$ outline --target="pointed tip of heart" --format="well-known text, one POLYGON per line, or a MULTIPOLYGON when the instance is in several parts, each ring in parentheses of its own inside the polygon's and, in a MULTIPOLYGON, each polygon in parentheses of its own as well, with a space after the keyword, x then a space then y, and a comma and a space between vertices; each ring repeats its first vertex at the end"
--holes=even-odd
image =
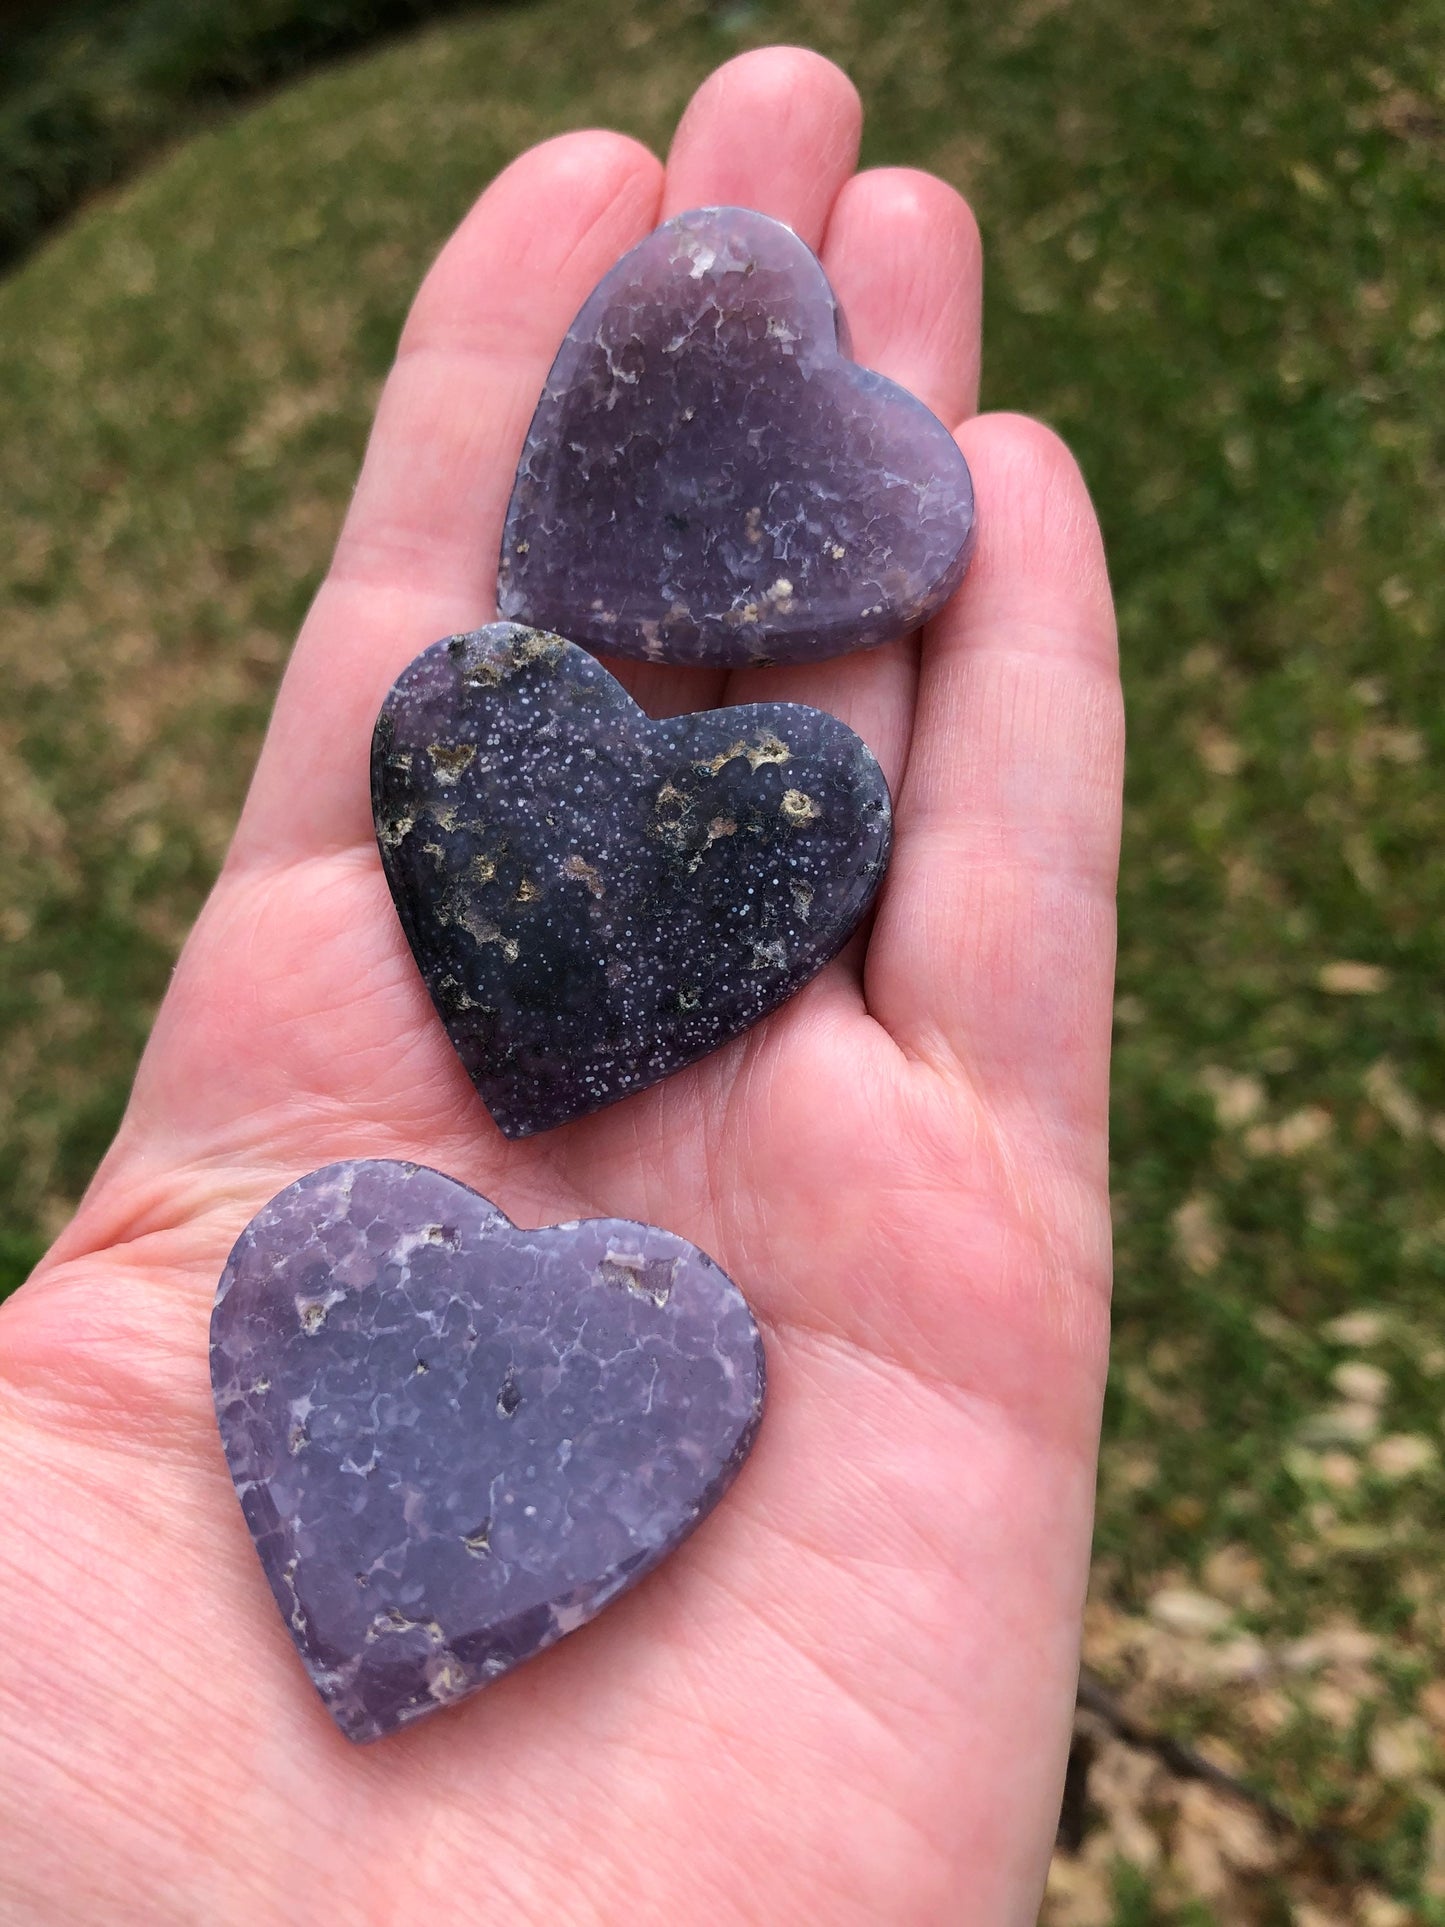
POLYGON ((619 261, 584 304, 559 350, 525 443, 503 534, 497 602, 503 616, 542 624, 600 651, 661 661, 728 664, 814 660, 886 642, 927 620, 959 586, 971 550, 975 502, 967 464, 948 429, 915 396, 849 360, 841 312, 816 255, 783 223, 744 208, 691 209, 665 222, 619 261))

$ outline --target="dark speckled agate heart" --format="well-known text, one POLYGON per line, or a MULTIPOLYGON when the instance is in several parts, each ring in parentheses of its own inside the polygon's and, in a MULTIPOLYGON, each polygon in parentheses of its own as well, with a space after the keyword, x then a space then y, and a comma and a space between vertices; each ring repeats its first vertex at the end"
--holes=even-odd
POLYGON ((211 1375, 225 1455, 270 1586, 309 1674, 343 1733, 370 1741, 473 1692, 590 1619, 684 1540, 733 1482, 761 1420, 765 1367, 758 1329, 741 1294, 712 1261, 676 1235, 623 1220, 597 1220, 522 1231, 476 1193, 423 1166, 356 1160, 310 1173, 270 1200, 239 1237, 220 1281, 211 1324, 211 1375))
POLYGON ((892 832, 888 787, 862 740, 835 718, 796 704, 749 705, 652 722, 592 656, 559 638, 505 623, 435 644, 410 664, 386 697, 373 738, 372 793, 379 847, 398 912, 424 979, 462 1061, 503 1133, 516 1138, 575 1118, 649 1085, 727 1042, 796 992, 838 951, 867 909, 885 870, 892 832))
POLYGON ((793 662, 823 658, 899 637, 937 611, 960 584, 974 544, 974 497, 969 470, 948 429, 912 394, 849 359, 845 323, 819 261, 788 227, 748 209, 721 207, 683 213, 663 224, 605 275, 574 321, 550 372, 522 453, 501 549, 498 602, 501 615, 553 630, 601 652, 681 663, 793 662))

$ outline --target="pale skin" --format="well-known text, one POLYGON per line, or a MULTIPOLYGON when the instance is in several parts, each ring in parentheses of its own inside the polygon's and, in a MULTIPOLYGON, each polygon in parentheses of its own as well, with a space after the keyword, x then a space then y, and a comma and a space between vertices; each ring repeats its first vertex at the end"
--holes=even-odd
POLYGON ((614 133, 569 134, 524 154, 483 195, 431 270, 408 321, 333 565, 302 630, 228 861, 174 974, 117 1140, 67 1231, 0 1318, 0 1916, 45 1927, 465 1923, 1030 1923, 1042 1892, 1066 1757, 1088 1557, 1110 1273, 1105 1125, 1122 732, 1112 612, 1098 530, 1079 472, 1051 432, 1019 416, 976 416, 981 263, 975 222, 951 187, 903 169, 854 173, 861 109, 846 77, 815 54, 774 48, 729 62, 693 98, 665 163, 614 133), (387 685, 423 645, 491 617, 498 540, 515 461, 548 364, 577 306, 616 257, 670 212, 728 201, 781 217, 819 250, 850 319, 857 358, 910 386, 957 429, 977 482, 981 543, 963 591, 921 638, 807 668, 733 672, 650 669, 626 680, 655 715, 739 700, 800 700, 842 716, 878 754, 895 794, 896 853, 871 931, 767 1023, 683 1075, 594 1117, 519 1144, 501 1140, 450 1051, 392 913, 371 833, 366 752, 387 685), (666 1566, 592 1625, 463 1705, 365 1750, 340 1737, 305 1679, 250 1545, 219 1448, 205 1367, 209 1305, 229 1246, 258 1206, 307 1169, 357 1155, 418 1159, 468 1182, 528 1226, 594 1214, 652 1220, 701 1244, 749 1294, 767 1342, 770 1406, 754 1455, 723 1505, 666 1566))

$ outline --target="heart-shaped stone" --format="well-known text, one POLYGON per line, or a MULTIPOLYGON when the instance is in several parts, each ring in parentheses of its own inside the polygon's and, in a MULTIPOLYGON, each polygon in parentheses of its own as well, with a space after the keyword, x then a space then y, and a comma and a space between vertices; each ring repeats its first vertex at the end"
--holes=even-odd
POLYGON ((514 1138, 575 1118, 649 1085, 727 1042, 798 990, 837 952, 866 910, 884 873, 892 837, 888 786, 866 745, 835 717, 795 704, 748 705, 653 722, 589 653, 554 636, 502 623, 436 644, 416 658, 388 693, 373 736, 372 799, 383 864, 411 948, 453 1044, 501 1130, 514 1138))
POLYGON ((758 1330, 743 1296, 711 1260, 677 1235, 628 1221, 603 1219, 522 1231, 476 1193, 424 1166, 355 1160, 310 1173, 270 1200, 239 1237, 220 1281, 211 1324, 211 1375, 225 1455, 270 1586, 310 1676, 342 1731, 358 1742, 379 1737, 483 1686, 591 1618, 684 1540, 734 1480, 761 1420, 765 1364, 758 1330))
POLYGON ((666 661, 732 664, 813 660, 880 643, 905 633, 938 610, 962 581, 974 540, 974 497, 969 470, 948 429, 912 394, 849 359, 844 321, 819 261, 788 227, 750 210, 721 206, 676 215, 621 259, 589 297, 564 338, 527 436, 505 525, 498 590, 500 614, 562 633, 599 651, 666 661))

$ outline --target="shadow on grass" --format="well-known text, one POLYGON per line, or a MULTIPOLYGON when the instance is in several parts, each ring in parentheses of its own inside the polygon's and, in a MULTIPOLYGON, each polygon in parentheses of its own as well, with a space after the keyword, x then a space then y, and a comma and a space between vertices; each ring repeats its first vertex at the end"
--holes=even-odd
POLYGON ((58 6, 17 5, 0 25, 0 270, 7 266, 91 193, 121 181, 155 149, 198 127, 217 110, 318 65, 446 14, 520 0, 185 0, 70 0, 58 6))

